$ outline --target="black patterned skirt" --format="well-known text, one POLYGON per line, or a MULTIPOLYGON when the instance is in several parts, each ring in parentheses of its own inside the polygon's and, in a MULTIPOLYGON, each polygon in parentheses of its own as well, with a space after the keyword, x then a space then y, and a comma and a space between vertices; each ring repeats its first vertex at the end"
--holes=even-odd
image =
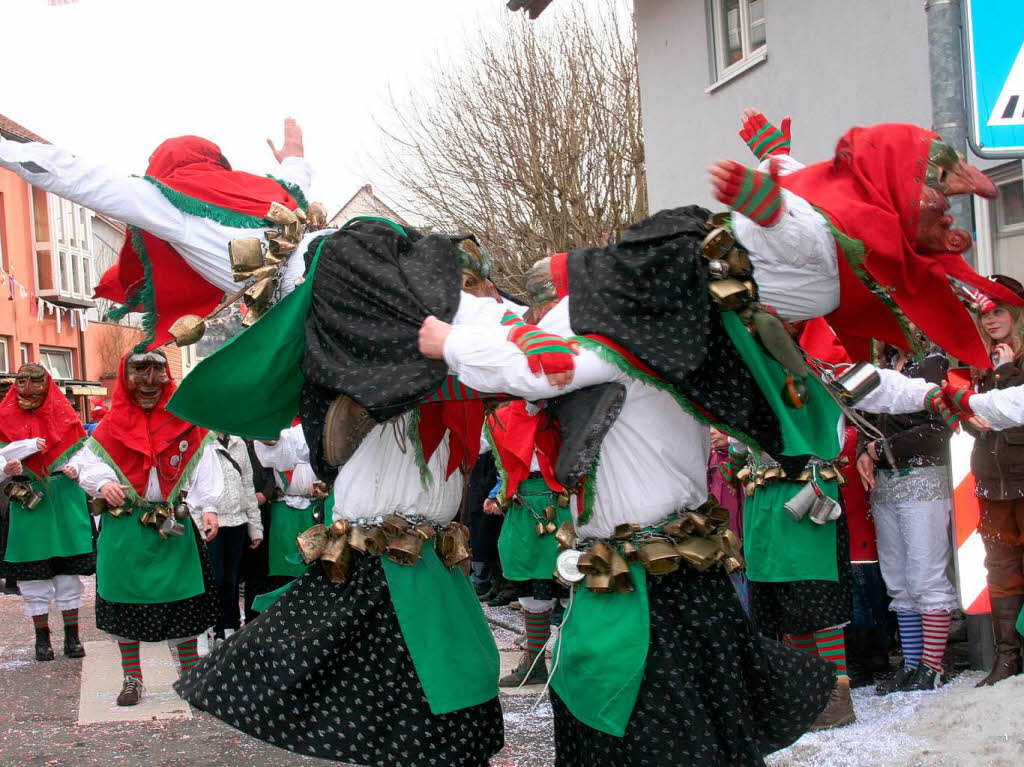
POLYGON ((310 568, 274 605, 234 635, 176 682, 174 687, 187 702, 251 736, 296 753, 354 764, 412 767, 445 766, 482 767, 504 744, 502 711, 497 697, 483 704, 441 715, 432 714, 400 629, 380 558, 354 554, 347 584, 332 584, 318 565, 310 568))
POLYGON ((762 633, 769 637, 780 638, 785 634, 804 635, 847 623, 853 618, 853 587, 852 570, 849 557, 849 533, 844 512, 837 521, 836 541, 837 545, 838 581, 815 580, 776 582, 749 582, 751 617, 762 633))
POLYGON ((552 689, 557 767, 590 767, 597 764, 636 767, 655 765, 678 767, 732 767, 763 764, 763 755, 789 745, 805 732, 826 705, 834 683, 834 668, 821 659, 792 650, 758 635, 744 613, 728 577, 719 571, 702 573, 681 569, 670 575, 647 578, 650 610, 650 644, 638 698, 624 736, 620 738, 589 727, 576 719, 552 689))
POLYGON ((149 642, 156 642, 199 635, 215 624, 219 610, 217 594, 209 552, 195 525, 189 523, 196 539, 205 589, 203 593, 186 599, 163 603, 143 604, 105 601, 98 593, 98 583, 95 606, 97 628, 121 638, 149 642))

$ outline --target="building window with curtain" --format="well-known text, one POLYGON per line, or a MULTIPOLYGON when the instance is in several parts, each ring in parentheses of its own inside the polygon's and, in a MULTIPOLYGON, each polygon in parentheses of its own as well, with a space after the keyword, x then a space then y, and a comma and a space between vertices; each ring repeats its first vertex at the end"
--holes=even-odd
POLYGON ((711 68, 713 83, 718 84, 758 62, 766 58, 766 37, 765 0, 708 0, 709 31, 711 42, 711 68))

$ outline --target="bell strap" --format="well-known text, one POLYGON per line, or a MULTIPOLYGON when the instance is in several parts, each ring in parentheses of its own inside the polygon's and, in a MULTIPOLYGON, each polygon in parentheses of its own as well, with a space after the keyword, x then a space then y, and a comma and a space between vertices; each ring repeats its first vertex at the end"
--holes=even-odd
POLYGON ((331 582, 342 583, 347 580, 353 550, 369 556, 386 556, 391 561, 403 566, 414 566, 419 559, 425 542, 433 538, 436 552, 447 569, 458 567, 468 576, 471 558, 469 529, 463 523, 453 521, 443 527, 424 520, 419 521, 394 513, 383 517, 382 521, 367 523, 338 520, 328 527, 317 523, 299 535, 296 540, 302 561, 309 565, 319 560, 331 582))

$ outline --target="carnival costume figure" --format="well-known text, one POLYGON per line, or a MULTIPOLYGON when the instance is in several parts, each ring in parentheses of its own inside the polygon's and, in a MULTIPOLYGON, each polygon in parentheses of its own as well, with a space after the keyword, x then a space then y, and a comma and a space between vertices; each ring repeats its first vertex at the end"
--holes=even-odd
POLYGON ((334 486, 327 520, 302 533, 297 541, 305 563, 315 563, 260 616, 182 678, 176 687, 186 700, 240 730, 297 753, 363 765, 483 764, 504 745, 498 689, 498 652, 464 569, 469 566, 468 530, 455 519, 463 496, 464 471, 478 455, 484 415, 483 400, 448 375, 447 366, 420 356, 416 336, 423 318, 436 309, 447 317, 488 315, 495 327, 505 311, 497 302, 460 292, 462 238, 424 236, 387 220, 358 219, 316 243, 305 282, 232 343, 228 355, 214 355, 174 406, 258 439, 273 439, 300 409, 312 461, 334 486), (231 407, 206 410, 209 383, 233 360, 274 378, 272 401, 231 407), (369 407, 353 431, 336 435, 323 429, 328 408, 339 396, 326 388, 344 386, 369 407), (259 678, 246 672, 255 666, 264 670, 259 678), (269 351, 274 364, 262 367, 269 351))
POLYGON ((300 576, 306 568, 299 558, 296 537, 316 523, 324 521, 324 500, 326 496, 323 484, 318 481, 309 463, 309 453, 301 426, 297 424, 281 431, 279 438, 271 443, 260 441, 254 443, 255 453, 262 466, 273 470, 278 493, 271 505, 268 541, 268 575, 272 580, 291 579, 300 576))
POLYGON ((310 238, 305 234, 325 227, 326 215, 322 205, 305 201, 313 171, 303 158, 302 131, 294 120, 285 120, 284 144, 279 151, 270 144, 280 165, 276 178, 235 171, 214 142, 192 135, 168 139, 155 148, 143 177, 126 177, 103 166, 74 156, 64 148, 37 142, 23 143, 0 139, 0 166, 13 171, 32 185, 128 224, 128 235, 115 265, 102 276, 94 295, 122 305, 110 315, 115 318, 131 311, 143 312, 146 337, 137 349, 153 349, 173 339, 184 345, 197 341, 204 332, 203 318, 241 298, 249 309, 245 322, 252 323, 273 302, 290 291, 305 270, 302 255, 310 238))
POLYGON ((95 501, 91 505, 101 516, 97 552, 96 627, 117 637, 125 682, 116 703, 123 706, 138 704, 144 691, 139 655, 139 642, 170 641, 177 646, 182 671, 197 662, 196 636, 217 622, 217 595, 205 539, 211 539, 217 532, 217 505, 223 491, 223 477, 212 442, 213 435, 170 414, 165 407, 175 388, 163 352, 130 353, 122 359, 109 413, 83 447, 71 457, 69 472, 95 501))
POLYGON ((33 620, 36 637, 35 657, 40 661, 54 660, 48 621, 52 602, 62 612, 65 635, 64 655, 79 659, 86 654, 80 641, 78 623, 83 587, 79 576, 95 573, 96 559, 93 528, 86 504, 86 495, 61 470, 86 437, 77 415, 48 372, 37 363, 22 365, 15 377, 15 382, 0 403, 0 467, 11 504, 1 567, 5 576, 15 578, 25 603, 25 614, 33 620))

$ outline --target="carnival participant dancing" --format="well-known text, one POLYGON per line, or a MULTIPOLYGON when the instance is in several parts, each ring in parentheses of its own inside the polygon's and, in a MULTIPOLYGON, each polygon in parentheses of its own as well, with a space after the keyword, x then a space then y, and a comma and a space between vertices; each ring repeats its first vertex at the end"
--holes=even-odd
POLYGON ((304 232, 324 228, 326 216, 322 205, 305 201, 313 171, 303 158, 302 130, 291 118, 285 121, 283 147, 270 146, 280 165, 276 178, 235 171, 214 142, 193 135, 166 139, 151 154, 145 176, 125 176, 51 144, 0 140, 0 166, 15 172, 30 184, 128 224, 128 234, 116 264, 104 274, 94 294, 122 305, 112 316, 134 311, 144 312, 147 335, 138 350, 158 347, 175 338, 191 344, 202 334, 198 321, 218 307, 226 293, 236 295, 247 288, 243 298, 252 313, 249 323, 273 301, 289 292, 303 271, 304 232), (240 240, 241 249, 229 254, 229 243, 240 240))
MULTIPOLYGON (((334 470, 330 527, 317 523, 300 536, 299 547, 310 567, 272 606, 178 681, 177 690, 190 703, 248 734, 297 753, 361 765, 483 765, 503 746, 503 726, 497 686, 499 671, 497 649, 463 567, 469 565, 468 531, 454 520, 463 497, 463 471, 477 456, 484 417, 482 401, 447 376, 447 367, 419 356, 415 330, 431 307, 469 314, 501 305, 460 292, 459 239, 421 234, 375 218, 354 222, 319 243, 306 282, 200 372, 202 381, 229 358, 251 365, 254 358, 236 356, 272 331, 284 338, 306 338, 307 312, 298 302, 310 294, 310 283, 321 285, 316 321, 339 329, 332 343, 361 343, 368 371, 374 359, 391 396, 402 391, 386 421, 342 436, 341 443, 319 442, 321 456, 336 450, 344 458, 334 470), (322 273, 329 275, 343 268, 351 274, 347 281, 318 283, 322 273), (368 301, 376 301, 377 311, 364 311, 368 301)), ((198 396, 180 399, 182 409, 199 408, 200 417, 230 422, 263 440, 276 434, 275 423, 309 406, 294 380, 283 379, 270 398, 251 411, 236 407, 208 413, 198 396)), ((338 359, 308 353, 322 344, 323 336, 307 349, 307 365, 340 366, 338 359)), ((566 346, 557 352, 571 358, 566 346)))
POLYGON ((206 544, 218 532, 217 505, 223 491, 223 477, 212 445, 213 435, 172 415, 164 407, 176 388, 163 352, 129 353, 122 359, 109 412, 84 446, 73 455, 65 471, 92 497, 103 501, 97 552, 96 626, 118 638, 124 681, 116 703, 120 706, 136 705, 145 693, 139 656, 140 642, 169 641, 177 646, 182 671, 197 663, 196 636, 217 622, 217 594, 206 544))
POLYGON ((80 576, 95 573, 96 559, 93 528, 86 504, 86 495, 61 470, 86 437, 77 415, 43 366, 32 363, 21 366, 0 405, 0 466, 10 504, 6 545, 0 566, 6 576, 16 578, 25 604, 25 615, 32 619, 36 635, 35 656, 39 662, 55 659, 50 639, 49 614, 52 603, 62 613, 64 632, 64 656, 81 659, 86 654, 79 637, 79 611, 83 587, 80 576))

